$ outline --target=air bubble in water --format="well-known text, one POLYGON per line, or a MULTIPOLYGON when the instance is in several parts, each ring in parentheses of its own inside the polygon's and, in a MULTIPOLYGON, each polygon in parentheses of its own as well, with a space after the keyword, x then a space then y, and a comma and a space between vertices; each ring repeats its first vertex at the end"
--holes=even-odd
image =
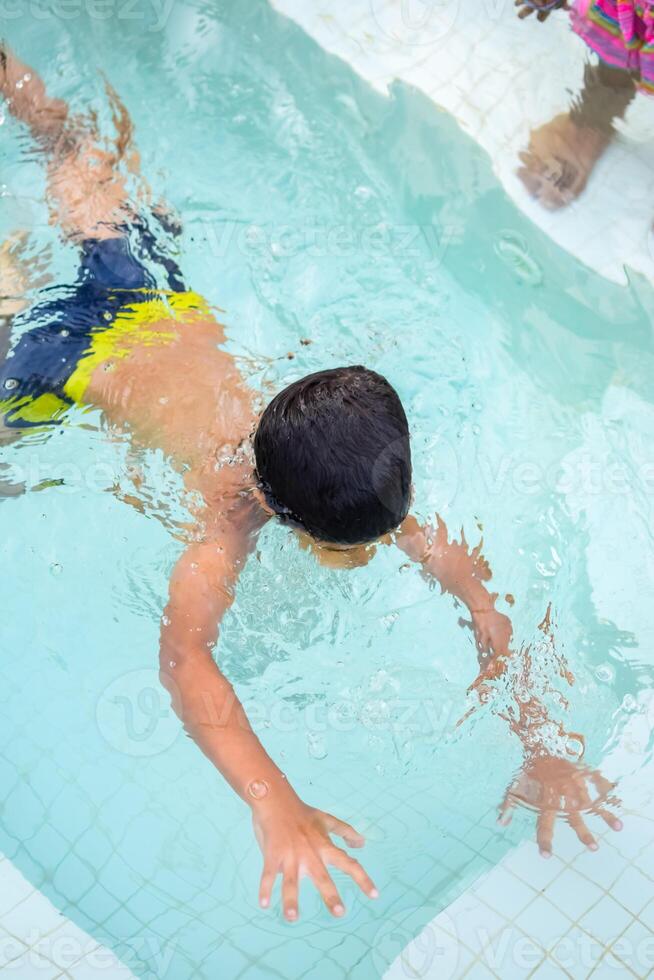
POLYGON ((250 796, 251 796, 255 799, 261 799, 268 795, 269 790, 269 786, 267 782, 263 780, 253 780, 248 786, 247 790, 250 796))
POLYGON ((567 740, 565 746, 567 755, 579 760, 583 754, 584 748, 583 742, 578 738, 574 736, 570 736, 567 740))
POLYGON ((515 275, 517 279, 528 285, 536 286, 541 284, 543 276, 542 271, 538 263, 529 253, 529 247, 527 241, 519 234, 512 231, 504 231, 499 234, 494 246, 496 253, 515 275))
POLYGON ((595 675, 598 680, 603 683, 612 683, 615 679, 615 670, 609 663, 603 663, 596 668, 595 675))
POLYGON ((380 622, 389 632, 393 627, 399 618, 399 614, 396 612, 391 612, 381 618, 380 622))
POLYGON ((327 747, 323 736, 313 732, 309 732, 307 735, 308 751, 312 758, 319 760, 326 758, 327 754, 327 747))

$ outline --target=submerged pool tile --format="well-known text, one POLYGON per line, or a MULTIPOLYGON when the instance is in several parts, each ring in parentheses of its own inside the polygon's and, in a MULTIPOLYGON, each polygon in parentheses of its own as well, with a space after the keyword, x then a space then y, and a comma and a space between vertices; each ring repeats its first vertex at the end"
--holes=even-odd
POLYGON ((475 851, 462 841, 458 840, 453 840, 451 844, 446 850, 441 859, 442 863, 449 868, 457 871, 463 867, 475 858, 475 851))
POLYGON ((601 942, 608 945, 623 932, 632 919, 632 915, 609 895, 604 895, 580 920, 580 926, 601 942))
POLYGON ((0 883, 0 916, 3 916, 16 907, 33 893, 33 887, 9 861, 4 861, 1 868, 0 883))
POLYGON ((97 947, 98 943, 69 920, 66 920, 59 925, 57 929, 37 944, 38 951, 62 970, 66 970, 97 947))
POLYGON ((531 842, 519 847, 504 860, 504 866, 539 892, 548 886, 563 870, 565 866, 555 852, 548 860, 544 858, 539 854, 536 844, 531 842))
POLYGON ((599 901, 603 894, 602 890, 596 885, 572 869, 567 869, 545 889, 545 896, 564 914, 573 921, 578 919, 595 904, 599 901))
POLYGON ((543 947, 548 950, 570 930, 571 920, 559 911, 553 904, 543 897, 539 895, 531 905, 516 918, 515 922, 526 934, 533 938, 543 947))
POLYGON ((477 960, 476 960, 466 972, 462 976, 467 980, 494 980, 497 976, 497 974, 493 973, 485 964, 477 960))
MULTIPOLYGON (((193 977, 219 978, 223 977, 238 978, 256 975, 257 970, 261 976, 261 966, 253 964, 251 959, 246 953, 227 942, 217 945, 194 964, 193 977)), ((171 980, 175 979, 175 971, 171 968, 170 973, 171 980)))
POLYGON ((625 866, 624 858, 611 846, 600 846, 600 850, 595 852, 586 851, 577 858, 574 863, 574 868, 592 881, 604 890, 608 889, 624 870, 625 866))
POLYGON ((8 979, 14 977, 18 980, 52 980, 60 974, 60 969, 33 949, 27 949, 21 956, 10 963, 0 970, 0 976, 8 979))
POLYGON ((611 893, 615 899, 634 915, 638 915, 654 895, 654 883, 634 867, 630 865, 617 880, 612 887, 611 893))
MULTIPOLYGON (((104 927, 105 922, 121 907, 119 901, 107 891, 102 884, 96 882, 85 896, 83 908, 83 912, 85 919, 85 926, 89 928, 104 927)), ((63 912, 73 912, 65 906, 64 906, 63 912)))
POLYGON ((477 958, 489 969, 504 980, 520 980, 529 976, 545 958, 546 952, 539 942, 513 925, 507 925, 489 941, 477 958))
POLYGON ((534 889, 499 865, 484 876, 480 882, 474 886, 473 891, 481 899, 508 919, 512 920, 533 901, 537 893, 534 889))
POLYGON ((584 978, 591 974, 601 959, 605 949, 604 945, 598 942, 584 930, 574 925, 571 930, 556 943, 549 953, 549 958, 560 966, 562 971, 575 978, 584 978))
POLYGON ((62 916, 46 898, 39 891, 35 891, 13 909, 2 916, 2 924, 11 934, 18 937, 28 945, 32 945, 41 937, 56 930, 62 923, 62 916))
POLYGON ((597 966, 591 975, 593 980, 618 980, 634 975, 627 971, 625 964, 611 954, 611 952, 607 952, 602 958, 597 966))
POLYGON ((65 796, 61 795, 50 806, 48 820, 58 827, 70 843, 74 844, 77 839, 82 836, 89 827, 94 825, 98 818, 96 807, 92 804, 87 795, 77 787, 68 787, 65 796))
POLYGON ((652 880, 654 889, 654 844, 649 843, 639 854, 635 862, 640 870, 652 880))
POLYGON ((651 930, 642 923, 635 920, 611 948, 612 953, 623 962, 639 977, 644 978, 650 976, 654 973, 654 935, 651 930))
POLYGON ((27 948, 25 944, 19 938, 12 936, 0 926, 0 972, 8 964, 18 959, 24 953, 27 948))
POLYGON ((654 936, 654 899, 640 912, 639 918, 652 932, 654 936))
MULTIPOLYGON (((57 980, 133 980, 134 975, 130 969, 108 954, 98 946, 97 951, 92 951, 57 977, 57 980)), ((158 980, 168 980, 167 974, 162 974, 158 980)))
POLYGON ((462 936, 456 936, 453 920, 445 911, 432 917, 424 916, 422 908, 404 908, 384 917, 370 942, 371 954, 358 962, 351 976, 365 980, 369 980, 370 976, 384 976, 385 980, 404 980, 410 976, 420 977, 426 980, 437 980, 441 977, 460 977, 474 960, 474 955, 461 940, 462 936))
POLYGON ((486 946, 493 936, 500 930, 506 926, 506 919, 475 896, 473 892, 467 892, 446 909, 446 915, 455 927, 457 936, 468 948, 477 953, 486 946))
MULTIPOLYGON (((616 833, 612 833, 607 838, 610 845, 626 858, 631 859, 640 858, 641 854, 646 860, 647 851, 654 843, 654 825, 648 820, 634 813, 624 815, 623 821, 625 826, 623 831, 616 833)), ((650 866, 654 867, 654 863, 650 866)))
POLYGON ((76 903, 95 885, 95 878, 86 865, 73 854, 69 854, 58 866, 53 877, 53 885, 69 902, 76 903))
POLYGON ((567 971, 563 970, 561 966, 548 957, 536 968, 536 971, 530 975, 535 980, 559 980, 563 977, 572 976, 567 971))
POLYGON ((60 862, 64 860, 70 850, 70 845, 60 833, 46 821, 32 838, 30 842, 30 852, 33 859, 41 863, 44 870, 52 876, 60 862))

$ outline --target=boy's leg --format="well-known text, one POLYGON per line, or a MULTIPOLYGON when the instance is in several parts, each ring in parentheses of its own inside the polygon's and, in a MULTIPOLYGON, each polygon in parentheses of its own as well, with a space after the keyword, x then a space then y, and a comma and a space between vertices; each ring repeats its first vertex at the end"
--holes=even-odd
POLYGON ((57 139, 61 134, 68 117, 68 106, 63 100, 50 98, 41 79, 34 73, 32 69, 17 58, 0 41, 0 92, 7 101, 10 112, 27 125, 35 139, 49 143, 57 139))
POLYGON ((587 64, 584 73, 584 87, 569 112, 560 115, 532 132, 528 150, 520 154, 523 165, 517 173, 530 193, 549 209, 555 210, 568 204, 582 192, 595 164, 615 135, 615 121, 622 118, 636 93, 636 83, 630 72, 601 63, 595 65, 587 64))
POLYGON ((584 72, 584 85, 582 91, 573 105, 569 115, 576 125, 590 127, 607 134, 612 137, 615 133, 614 121, 624 118, 627 109, 637 92, 636 82, 632 73, 623 69, 611 66, 601 61, 596 64, 586 64, 584 72))
POLYGON ((10 113, 29 127, 31 133, 47 152, 48 198, 53 215, 66 237, 78 242, 120 237, 135 212, 130 206, 124 177, 116 167, 129 144, 131 134, 131 123, 125 110, 116 102, 115 118, 118 130, 117 149, 112 153, 101 147, 90 121, 81 117, 72 118, 66 102, 48 96, 43 82, 31 68, 18 60, 7 48, 0 47, 0 94, 4 95, 10 113))

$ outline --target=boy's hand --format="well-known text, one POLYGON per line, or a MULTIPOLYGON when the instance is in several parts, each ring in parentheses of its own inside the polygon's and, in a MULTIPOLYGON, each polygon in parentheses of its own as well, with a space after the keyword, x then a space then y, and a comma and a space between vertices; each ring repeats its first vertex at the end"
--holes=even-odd
POLYGON ((500 809, 499 822, 505 826, 510 822, 513 808, 520 803, 537 812, 537 840, 542 857, 551 857, 554 827, 557 817, 565 818, 580 839, 590 850, 597 850, 598 846, 595 838, 586 825, 582 814, 593 814, 599 817, 614 831, 620 831, 623 825, 621 821, 605 807, 618 805, 619 801, 610 795, 614 786, 597 771, 563 758, 546 755, 529 759, 518 778, 508 790, 500 809), (594 786, 596 793, 595 799, 590 799, 589 784, 594 786))
POLYGON ((509 646, 512 635, 512 624, 508 617, 492 607, 484 610, 472 610, 471 615, 471 623, 474 633, 478 654, 491 655, 495 658, 506 658, 509 654, 509 646))
POLYGON ((327 868, 328 864, 350 875, 368 897, 378 898, 378 891, 360 863, 332 843, 329 834, 341 836, 350 847, 362 847, 366 841, 353 827, 329 814, 306 805, 293 793, 282 800, 266 800, 253 807, 253 820, 255 833, 264 857, 264 867, 260 885, 259 900, 262 907, 269 907, 274 882, 278 874, 282 873, 282 898, 284 914, 288 922, 298 919, 298 883, 300 877, 307 876, 311 878, 332 915, 339 917, 345 913, 345 908, 327 868))
POLYGON ((515 5, 518 10, 518 15, 521 20, 537 12, 537 19, 541 22, 545 21, 553 10, 560 9, 569 10, 569 3, 565 0, 515 0, 515 5))

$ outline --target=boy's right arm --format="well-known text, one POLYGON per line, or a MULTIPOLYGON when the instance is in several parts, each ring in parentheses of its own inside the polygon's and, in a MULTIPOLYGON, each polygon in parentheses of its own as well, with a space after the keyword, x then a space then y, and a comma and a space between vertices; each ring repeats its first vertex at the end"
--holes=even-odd
POLYGON ((370 898, 377 897, 376 888, 360 864, 331 842, 330 833, 341 836, 350 847, 361 847, 365 841, 352 827, 329 814, 309 806, 301 800, 258 740, 232 687, 216 665, 211 652, 218 635, 218 624, 231 604, 238 575, 246 559, 251 538, 233 527, 217 540, 190 546, 177 563, 171 581, 169 602, 161 625, 160 672, 163 685, 169 690, 175 710, 188 733, 252 811, 254 829, 265 859, 259 897, 261 906, 268 907, 276 876, 283 874, 282 898, 285 917, 290 921, 298 918, 298 878, 305 875, 311 877, 333 916, 343 915, 344 906, 327 869, 328 864, 347 872, 370 898))

